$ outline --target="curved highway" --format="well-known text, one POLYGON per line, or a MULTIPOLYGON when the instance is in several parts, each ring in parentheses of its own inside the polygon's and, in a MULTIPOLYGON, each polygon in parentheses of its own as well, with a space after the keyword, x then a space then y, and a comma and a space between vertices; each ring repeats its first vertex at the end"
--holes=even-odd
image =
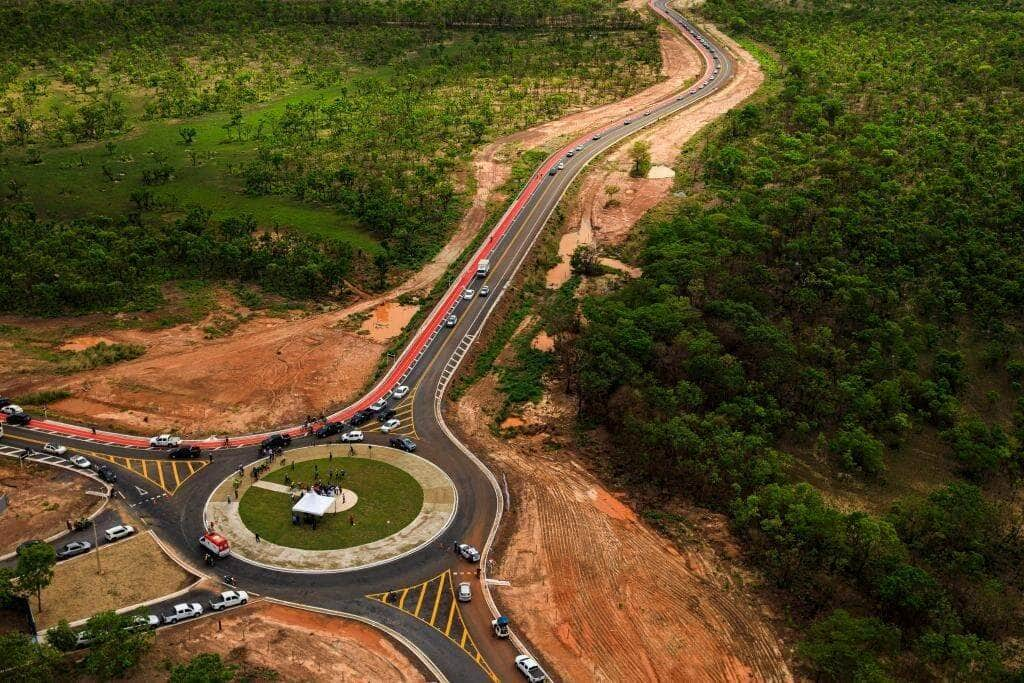
MULTIPOLYGON (((460 605, 461 613, 480 657, 474 658, 441 631, 378 599, 366 598, 418 585, 449 570, 469 574, 476 569, 450 552, 453 541, 465 541, 485 550, 480 566, 486 579, 487 555, 500 523, 504 500, 494 475, 453 436, 445 424, 441 411, 443 395, 461 360, 504 295, 565 191, 588 163, 632 134, 709 96, 733 78, 735 65, 730 55, 662 0, 650 0, 650 7, 685 35, 702 55, 706 68, 694 84, 630 117, 570 141, 540 166, 421 327, 385 377, 359 401, 329 417, 334 420, 346 419, 403 383, 414 388, 403 404, 410 404, 419 440, 418 454, 430 459, 450 476, 458 491, 458 509, 446 532, 419 550, 381 566, 338 573, 307 574, 270 570, 230 557, 218 562, 216 575, 233 574, 242 588, 286 601, 360 616, 398 632, 435 665, 439 674, 452 681, 515 680, 513 657, 526 646, 516 638, 501 640, 490 635, 490 621, 496 609, 483 580, 480 584, 484 598, 460 605), (463 298, 464 289, 489 285, 491 296, 463 298), (484 279, 476 276, 482 258, 490 261, 490 271, 484 279), (444 325, 449 314, 458 316, 454 328, 444 325)), ((183 559, 198 566, 197 538, 204 529, 203 509, 212 491, 232 471, 257 459, 257 445, 266 434, 232 435, 227 448, 222 439, 190 441, 209 450, 210 462, 171 491, 172 495, 154 496, 152 480, 131 469, 118 470, 120 494, 183 559)), ((92 433, 89 428, 52 421, 34 420, 26 427, 7 426, 7 438, 33 446, 58 436, 77 451, 152 462, 163 478, 158 451, 148 450, 148 438, 107 432, 92 433)), ((303 427, 284 428, 303 446, 309 440, 303 427)), ((385 444, 385 434, 367 434, 369 443, 385 444)))

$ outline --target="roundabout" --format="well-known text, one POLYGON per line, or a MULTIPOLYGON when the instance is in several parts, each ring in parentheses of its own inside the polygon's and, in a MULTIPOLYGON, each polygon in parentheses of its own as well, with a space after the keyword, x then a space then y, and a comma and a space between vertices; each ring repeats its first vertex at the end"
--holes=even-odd
POLYGON ((264 459, 254 463, 259 477, 254 478, 252 466, 223 480, 206 503, 203 516, 208 527, 223 534, 230 540, 233 557, 264 568, 295 572, 345 572, 379 564, 410 554, 437 538, 451 523, 457 508, 457 492, 450 478, 437 466, 418 456, 382 446, 360 444, 350 448, 346 446, 314 446, 289 450, 271 463, 264 459), (323 506, 313 514, 296 510, 310 503, 323 506))

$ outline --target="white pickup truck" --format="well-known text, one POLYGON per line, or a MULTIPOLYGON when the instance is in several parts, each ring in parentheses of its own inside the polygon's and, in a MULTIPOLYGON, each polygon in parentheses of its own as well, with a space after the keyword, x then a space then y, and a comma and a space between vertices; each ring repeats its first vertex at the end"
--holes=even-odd
POLYGON ((182 603, 173 606, 172 611, 164 615, 163 619, 165 624, 172 624, 182 620, 197 617, 203 614, 203 607, 198 603, 182 603))
POLYGON ((209 604, 212 610, 217 611, 239 605, 247 604, 249 595, 244 591, 226 591, 221 593, 220 597, 210 601, 209 604))

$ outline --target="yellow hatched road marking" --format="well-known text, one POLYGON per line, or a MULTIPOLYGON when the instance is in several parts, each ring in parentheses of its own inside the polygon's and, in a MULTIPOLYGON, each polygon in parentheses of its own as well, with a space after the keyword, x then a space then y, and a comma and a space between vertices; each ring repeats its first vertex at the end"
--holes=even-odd
POLYGON ((417 603, 415 612, 412 614, 419 619, 419 613, 421 609, 423 604, 427 586, 430 582, 428 581, 421 584, 421 588, 419 597, 417 603))
POLYGON ((175 482, 175 489, 180 486, 181 482, 178 471, 178 467, 177 462, 171 465, 172 472, 174 476, 175 482))
POLYGON ((410 588, 405 588, 402 592, 401 596, 399 600, 398 607, 401 610, 405 611, 404 604, 406 597, 409 592, 410 588))
POLYGON ((456 600, 453 599, 451 605, 447 621, 446 627, 444 631, 445 635, 450 637, 451 629, 454 617, 456 613, 457 605, 456 600))
MULTIPOLYGON (((156 466, 159 477, 159 481, 161 489, 167 490, 165 482, 163 465, 157 461, 156 466)), ((172 463, 169 465, 173 468, 175 464, 172 463)))
MULTIPOLYGON (((463 621, 462 627, 463 625, 463 632, 462 637, 460 643, 460 648, 465 649, 465 645, 468 635, 469 635, 468 628, 463 621)), ((480 657, 479 652, 476 658, 478 662, 480 657)))
POLYGON ((143 470, 143 476, 148 479, 157 483, 149 477, 147 461, 146 460, 142 460, 141 462, 143 470))
POLYGON ((447 576, 447 572, 440 575, 440 582, 437 591, 434 605, 431 617, 428 623, 432 626, 434 626, 436 619, 440 603, 440 601, 447 576))

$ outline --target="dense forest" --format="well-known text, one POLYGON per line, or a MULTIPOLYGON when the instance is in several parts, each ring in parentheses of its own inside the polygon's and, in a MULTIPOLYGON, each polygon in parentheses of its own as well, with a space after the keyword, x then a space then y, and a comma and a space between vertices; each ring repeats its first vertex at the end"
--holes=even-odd
POLYGON ((582 107, 618 99, 656 79, 661 60, 651 22, 603 2, 477 4, 345 2, 36 2, 0 7, 0 48, 9 56, 0 69, 0 269, 13 275, 0 283, 0 311, 50 315, 157 305, 162 284, 178 277, 247 278, 293 300, 342 295, 344 278, 374 289, 430 258, 449 236, 462 211, 463 183, 469 153, 483 142, 582 107), (239 224, 248 226, 245 245, 235 243, 239 224), (200 223, 229 228, 199 229, 194 217, 208 214, 200 223), (266 274, 264 262, 289 272, 266 274))
POLYGON ((1024 231, 1024 13, 1019 3, 930 0, 813 1, 709 0, 701 11, 729 34, 753 39, 777 52, 784 70, 761 97, 735 111, 684 161, 687 200, 646 228, 640 259, 644 275, 608 295, 585 299, 581 317, 563 316, 549 332, 578 331, 575 341, 559 344, 563 373, 579 399, 583 424, 605 426, 616 447, 610 463, 624 478, 728 513, 752 557, 787 598, 788 614, 806 633, 798 654, 817 680, 999 680, 1021 675, 1015 643, 1024 633, 1024 564, 1019 493, 1024 437, 1024 231), (887 492, 894 464, 910 472, 927 450, 950 463, 944 483, 880 506, 872 499, 887 492), (863 504, 835 505, 829 488, 864 490, 863 504), (801 474, 823 470, 831 486, 811 486, 801 474))

